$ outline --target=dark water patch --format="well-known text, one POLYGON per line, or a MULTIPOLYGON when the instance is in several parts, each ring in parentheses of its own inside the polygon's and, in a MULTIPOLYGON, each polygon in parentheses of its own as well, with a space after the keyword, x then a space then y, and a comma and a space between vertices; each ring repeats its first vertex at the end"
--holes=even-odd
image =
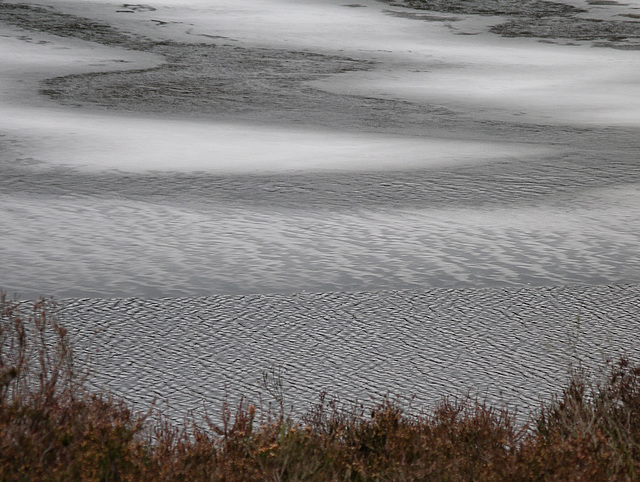
POLYGON ((388 111, 392 101, 355 99, 328 93, 309 87, 304 83, 329 75, 372 68, 372 63, 348 58, 311 53, 263 49, 247 49, 228 45, 184 44, 156 44, 147 50, 163 57, 166 61, 157 68, 72 75, 50 79, 43 82, 40 92, 63 104, 137 113, 157 114, 207 118, 221 120, 232 115, 236 118, 248 115, 250 119, 256 119, 311 123, 323 113, 333 114, 334 119, 326 119, 328 125, 342 117, 356 117, 345 113, 354 108, 363 116, 372 110, 383 108, 388 111))
POLYGON ((59 12, 53 8, 4 2, 0 2, 0 21, 9 24, 28 30, 33 30, 63 37, 72 38, 114 46, 120 46, 137 50, 147 50, 152 46, 153 42, 138 35, 123 32, 111 26, 89 19, 59 12))
POLYGON ((605 41, 612 42, 612 45, 601 45, 615 47, 622 42, 637 42, 640 37, 640 22, 634 21, 609 21, 594 19, 587 19, 573 18, 569 20, 560 17, 525 19, 512 19, 505 23, 492 27, 491 32, 508 37, 530 37, 550 39, 570 39, 580 41, 605 41))
MULTIPOLYGON (((392 3, 395 5, 430 11, 459 14, 499 16, 508 17, 507 21, 489 28, 493 33, 507 37, 530 37, 548 39, 569 39, 579 41, 593 41, 600 42, 597 46, 617 48, 634 49, 639 48, 634 41, 640 37, 640 22, 626 20, 620 21, 580 18, 579 14, 588 11, 564 3, 535 0, 475 0, 459 1, 437 0, 405 0, 404 2, 392 3)), ((588 1, 589 5, 596 6, 620 5, 613 1, 588 1)))
POLYGON ((462 1, 440 0, 405 0, 397 4, 417 9, 421 9, 448 13, 481 15, 531 17, 541 17, 573 14, 585 11, 564 3, 539 0, 466 0, 462 1))

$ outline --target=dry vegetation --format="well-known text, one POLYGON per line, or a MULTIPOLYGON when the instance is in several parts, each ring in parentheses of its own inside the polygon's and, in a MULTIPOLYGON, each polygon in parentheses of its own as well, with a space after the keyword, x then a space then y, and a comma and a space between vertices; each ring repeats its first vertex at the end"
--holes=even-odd
POLYGON ((0 480, 403 480, 632 480, 640 470, 640 368, 623 359, 613 364, 603 384, 588 388, 585 375, 575 372, 562 396, 542 408, 540 414, 523 427, 507 412, 476 401, 443 401, 434 410, 419 416, 406 415, 393 401, 385 400, 372 410, 340 404, 321 395, 319 403, 297 421, 286 415, 283 400, 275 384, 276 408, 261 417, 254 406, 244 401, 235 410, 225 406, 220 424, 174 426, 157 414, 137 414, 112 396, 89 393, 74 367, 71 343, 64 328, 56 322, 51 301, 37 301, 29 313, 22 313, 17 304, 0 295, 0 480))

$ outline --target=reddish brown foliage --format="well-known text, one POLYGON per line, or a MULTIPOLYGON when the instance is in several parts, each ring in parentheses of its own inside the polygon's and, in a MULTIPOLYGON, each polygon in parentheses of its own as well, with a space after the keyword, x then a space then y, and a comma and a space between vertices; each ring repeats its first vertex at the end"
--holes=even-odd
POLYGON ((22 314, 17 305, 0 296, 0 480, 417 480, 634 480, 640 472, 640 368, 623 358, 613 365, 607 378, 600 385, 588 390, 584 373, 574 373, 562 397, 543 407, 539 415, 529 424, 519 428, 509 413, 470 399, 464 402, 444 400, 428 414, 417 416, 405 414, 396 402, 385 400, 368 412, 363 406, 348 407, 321 395, 319 403, 297 422, 284 413, 281 394, 275 394, 280 409, 259 418, 255 407, 243 400, 234 412, 225 405, 220 426, 209 421, 204 428, 189 422, 180 429, 165 420, 134 414, 124 403, 108 396, 88 393, 73 366, 72 348, 65 329, 51 316, 53 304, 41 299, 27 316, 22 314))

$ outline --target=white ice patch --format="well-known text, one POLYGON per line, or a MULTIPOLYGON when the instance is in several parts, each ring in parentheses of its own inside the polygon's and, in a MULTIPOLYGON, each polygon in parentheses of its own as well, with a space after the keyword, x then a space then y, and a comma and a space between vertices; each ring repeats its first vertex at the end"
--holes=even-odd
MULTIPOLYGON (((0 134, 12 139, 12 154, 5 150, 2 160, 28 159, 61 165, 95 169, 230 172, 373 169, 439 166, 542 154, 541 148, 506 142, 478 142, 455 138, 445 139, 364 134, 348 134, 326 130, 296 129, 140 117, 124 114, 94 113, 72 109, 48 107, 55 104, 36 94, 39 80, 66 74, 151 67, 157 64, 158 57, 143 53, 123 50, 30 32, 27 39, 2 37, 0 45, 8 51, 0 78, 0 134)), ((345 22, 352 18, 352 9, 344 8, 345 22)), ((267 9, 264 13, 267 24, 273 12, 267 9)), ((319 20, 314 16, 309 16, 302 23, 319 20)), ((85 15, 91 15, 91 8, 85 4, 85 15)), ((398 21, 382 14, 379 19, 398 21)), ((271 8, 278 4, 283 12, 285 4, 274 2, 271 8)), ((292 22, 290 26, 295 30, 301 27, 292 22)), ((298 5, 294 12, 308 8, 298 5)), ((12 35, 17 35, 16 29, 8 29, 12 35)), ((334 42, 336 38, 328 36, 326 41, 334 42)))
POLYGON ((467 37, 452 38, 444 42, 436 40, 430 57, 369 72, 352 72, 313 82, 314 86, 331 92, 373 96, 382 98, 407 100, 419 103, 444 105, 476 117, 492 117, 506 120, 583 125, 640 126, 640 52, 578 46, 564 46, 539 43, 529 39, 509 39, 508 44, 503 39, 487 38, 480 42, 470 43, 467 37))
POLYGON ((328 131, 237 125, 198 121, 155 119, 108 114, 69 112, 51 109, 5 109, 0 121, 0 131, 21 140, 20 156, 52 164, 96 170, 116 170, 128 172, 151 170, 163 171, 252 172, 319 170, 364 170, 413 167, 425 168, 508 158, 520 158, 544 152, 542 148, 516 144, 362 134, 351 134, 328 131))

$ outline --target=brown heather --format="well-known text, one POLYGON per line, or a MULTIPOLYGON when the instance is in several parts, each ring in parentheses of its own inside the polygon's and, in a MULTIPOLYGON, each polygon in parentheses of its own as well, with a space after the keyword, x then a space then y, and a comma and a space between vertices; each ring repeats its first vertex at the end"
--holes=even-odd
POLYGON ((419 416, 405 414, 396 402, 386 399, 370 410, 360 406, 348 406, 321 394, 317 405, 296 421, 285 413, 281 389, 265 374, 265 387, 276 397, 276 408, 258 416, 255 406, 244 400, 234 409, 225 404, 219 425, 207 419, 204 427, 190 421, 178 428, 157 413, 137 414, 113 396, 88 392, 82 377, 75 370, 71 343, 65 329, 55 321, 53 301, 39 300, 27 314, 0 293, 0 480, 7 480, 167 480, 192 481, 207 480, 456 480, 637 480, 640 475, 640 368, 623 358, 610 365, 609 375, 599 384, 589 387, 585 372, 574 371, 562 395, 540 409, 539 414, 522 427, 508 412, 471 399, 462 401, 442 400, 436 408, 419 416))

